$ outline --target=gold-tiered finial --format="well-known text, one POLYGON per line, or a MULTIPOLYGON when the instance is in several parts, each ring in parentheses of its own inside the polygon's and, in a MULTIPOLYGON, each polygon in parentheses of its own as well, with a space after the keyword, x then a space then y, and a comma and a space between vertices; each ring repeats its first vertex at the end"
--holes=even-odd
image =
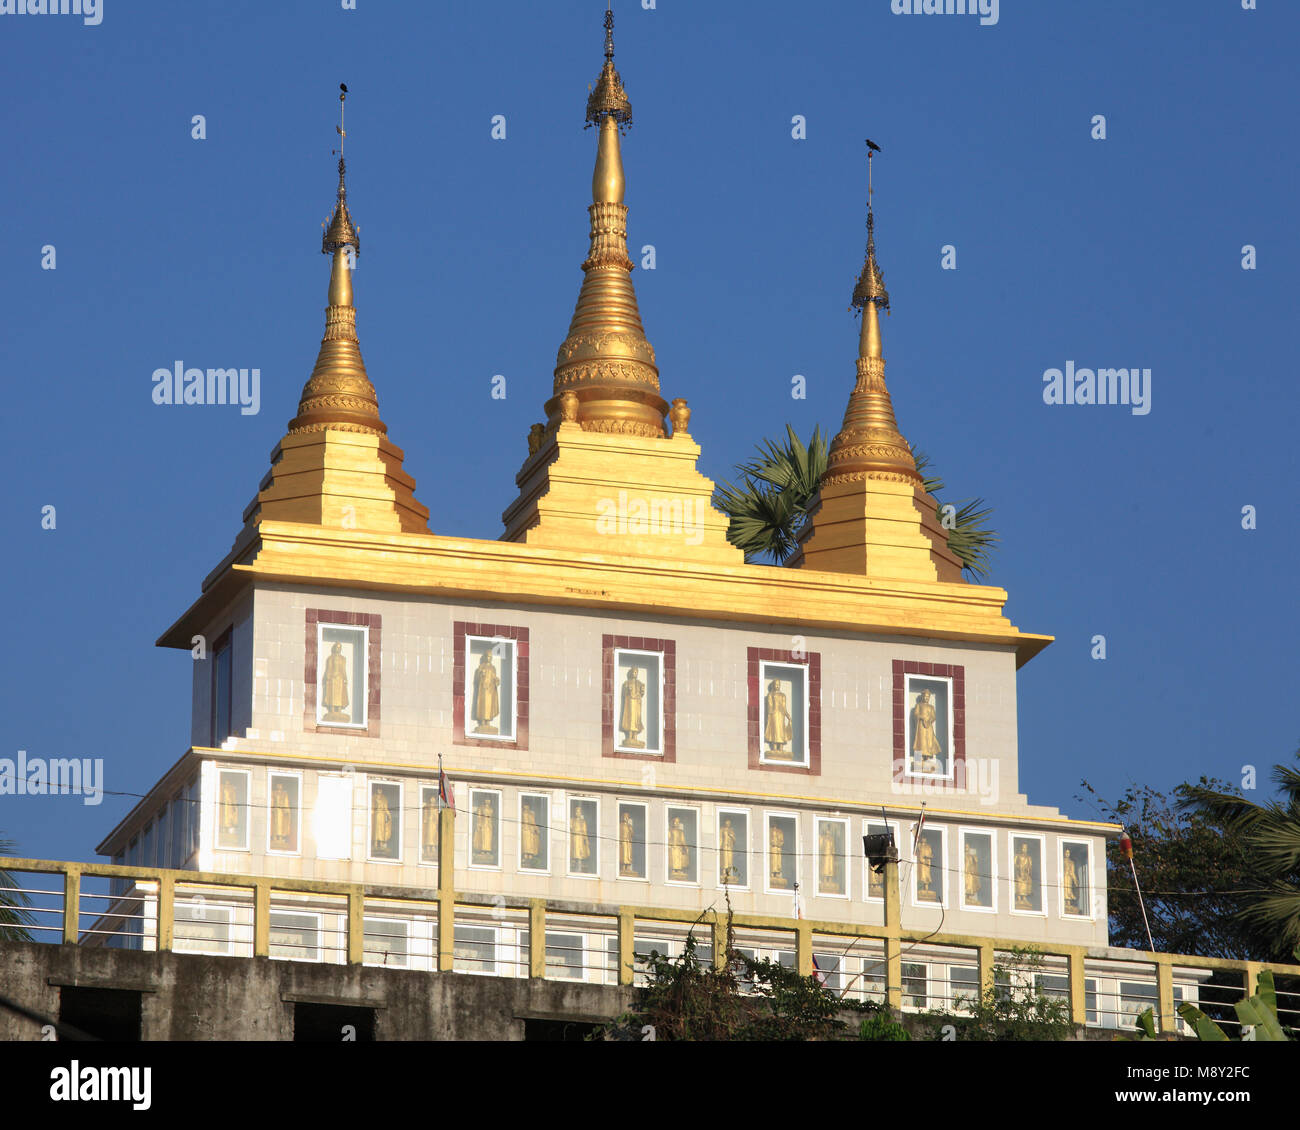
POLYGON ((842 425, 829 450, 827 471, 822 483, 868 478, 890 478, 921 482, 908 444, 898 429, 884 377, 884 361, 880 335, 879 309, 889 310, 890 301, 876 257, 872 195, 872 157, 880 148, 868 139, 868 236, 863 268, 853 292, 852 306, 862 313, 857 379, 842 425))
POLYGON ((567 337, 558 351, 552 398, 546 404, 549 431, 561 423, 561 399, 567 391, 578 397, 577 421, 585 430, 664 438, 667 403, 660 395, 655 353, 645 336, 630 275, 634 265, 628 256, 626 238, 625 178, 621 159, 620 130, 629 127, 632 117, 630 104, 614 62, 612 6, 605 15, 605 64, 587 103, 586 124, 599 127, 598 151, 593 176, 593 202, 590 208, 590 251, 582 266, 585 276, 567 337))
POLYGON ((340 84, 340 124, 336 129, 340 136, 339 177, 335 209, 322 238, 322 253, 333 254, 325 332, 315 366, 303 390, 297 416, 289 424, 290 433, 320 431, 328 429, 383 435, 388 430, 379 417, 375 390, 366 373, 356 333, 352 285, 352 263, 360 251, 359 229, 354 223, 347 206, 346 171, 342 148, 346 135, 343 124, 343 110, 347 92, 346 84, 340 84))

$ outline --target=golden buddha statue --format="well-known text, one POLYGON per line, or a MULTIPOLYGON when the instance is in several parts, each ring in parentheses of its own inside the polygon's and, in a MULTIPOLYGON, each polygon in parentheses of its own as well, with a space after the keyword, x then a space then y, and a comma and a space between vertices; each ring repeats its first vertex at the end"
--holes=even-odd
POLYGON ((328 722, 350 722, 347 663, 342 653, 342 645, 338 642, 334 642, 331 647, 331 652, 326 661, 322 689, 322 703, 325 709, 322 720, 328 722))
POLYGON ((500 677, 493 664, 490 652, 486 650, 481 654, 479 663, 474 672, 473 685, 473 699, 471 717, 476 724, 472 733, 494 735, 499 733, 498 727, 492 721, 500 714, 500 698, 499 693, 500 677))

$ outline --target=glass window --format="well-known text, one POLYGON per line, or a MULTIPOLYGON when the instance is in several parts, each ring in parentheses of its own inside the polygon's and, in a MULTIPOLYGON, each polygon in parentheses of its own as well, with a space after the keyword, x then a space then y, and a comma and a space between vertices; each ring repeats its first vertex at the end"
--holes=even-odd
POLYGON ((807 666, 761 662, 760 667, 760 762, 806 765, 808 761, 807 725, 808 715, 807 666))
POLYGON ((555 933, 548 931, 546 935, 546 961, 548 976, 571 980, 585 980, 584 957, 584 939, 582 935, 555 933))
POLYGON ((717 842, 718 846, 718 882, 720 886, 749 887, 748 855, 749 851, 749 814, 739 810, 720 809, 717 814, 718 824, 717 842))
POLYGON ((568 812, 569 821, 568 838, 568 870, 571 875, 596 876, 599 870, 599 817, 597 800, 587 798, 570 798, 568 812))
POLYGON ((322 960, 320 916, 315 914, 274 911, 270 913, 269 956, 274 959, 317 961, 322 960))
POLYGON ((364 921, 364 959, 367 964, 404 968, 409 963, 409 922, 404 920, 366 917, 364 921))
POLYGON ((219 746, 231 735, 233 679, 231 635, 228 631, 214 646, 212 690, 212 723, 211 746, 219 746))
POLYGON ((220 850, 249 850, 249 786, 250 776, 247 771, 222 769, 218 774, 217 832, 216 847, 220 850))
POLYGON ((614 717, 615 749, 620 751, 653 754, 663 754, 663 656, 658 653, 614 649, 615 713, 614 717))
POLYGON ((517 676, 516 641, 505 638, 489 638, 466 636, 465 735, 488 740, 514 741, 517 706, 517 676))
POLYGON ((912 1009, 924 1009, 928 1007, 927 965, 923 963, 902 963, 902 1007, 912 1009))
POLYGON ((396 782, 372 781, 370 785, 370 798, 369 815, 370 829, 368 838, 370 859, 394 862, 400 861, 402 854, 402 785, 396 782))
POLYGON ((618 877, 626 879, 647 879, 646 823, 647 811, 645 804, 620 803, 618 807, 619 814, 618 829, 618 877))
POLYGON ((669 806, 666 811, 667 829, 668 881, 674 883, 699 883, 699 857, 698 842, 699 824, 698 811, 691 808, 681 808, 669 806))
POLYGON ((215 905, 200 897, 188 900, 177 900, 174 905, 174 948, 181 952, 192 952, 226 954, 230 952, 232 912, 231 907, 215 905))
POLYGON ((520 794, 520 870, 545 872, 549 870, 549 798, 543 795, 520 794))
POLYGON ((368 628, 352 627, 318 623, 317 720, 318 725, 363 728, 368 724, 368 628))
POLYGON ((268 817, 268 851, 279 853, 297 853, 300 849, 300 780, 298 775, 269 773, 270 799, 268 817))
POLYGON ((456 971, 471 973, 496 974, 496 929, 485 927, 456 926, 454 932, 454 963, 456 971))

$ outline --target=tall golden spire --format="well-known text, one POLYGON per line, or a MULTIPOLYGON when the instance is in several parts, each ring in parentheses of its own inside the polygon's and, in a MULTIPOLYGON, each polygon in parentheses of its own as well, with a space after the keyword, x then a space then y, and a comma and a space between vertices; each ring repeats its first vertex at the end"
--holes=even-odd
POLYGON ((800 548, 790 564, 814 569, 863 574, 875 578, 932 581, 961 581, 961 564, 948 548, 946 531, 937 523, 934 499, 926 492, 909 446, 898 427, 884 375, 885 369, 878 311, 889 309, 890 300, 876 256, 871 178, 872 156, 880 148, 868 141, 868 180, 867 241, 864 264, 853 293, 851 307, 862 314, 856 379, 840 429, 829 447, 827 469, 809 509, 810 518, 800 535, 800 548))
POLYGON ((862 315, 856 382, 848 404, 841 429, 833 440, 828 455, 828 468, 822 483, 890 475, 921 484, 909 446, 898 428, 884 377, 885 364, 880 337, 879 309, 889 310, 890 300, 876 257, 871 179, 871 163, 875 148, 868 142, 868 179, 867 242, 863 268, 853 292, 851 307, 862 315))
POLYGON ((352 259, 359 253, 360 235, 347 206, 346 169, 343 154, 343 110, 348 88, 340 84, 339 179, 335 209, 322 237, 322 252, 332 256, 325 332, 312 373, 302 391, 298 412, 272 454, 272 464, 256 497, 244 511, 245 524, 231 553, 237 558, 256 540, 262 522, 285 522, 367 532, 428 533, 428 511, 414 496, 414 480, 403 470, 403 452, 387 437, 387 428, 380 418, 375 391, 367 375, 356 335, 352 283, 352 259))
POLYGON ((347 205, 346 170, 343 148, 346 136, 343 114, 347 91, 342 83, 340 93, 340 121, 339 178, 335 209, 322 238, 322 253, 333 255, 326 313, 326 329, 312 374, 303 388, 297 416, 289 423, 290 434, 331 429, 381 435, 388 431, 379 414, 375 390, 366 373, 356 332, 356 311, 353 304, 352 263, 360 251, 359 229, 353 221, 347 205))
POLYGON ((569 390, 577 394, 577 422, 586 430, 660 438, 666 435, 664 419, 669 407, 660 395, 655 353, 645 336, 630 275, 634 265, 628 256, 624 176, 619 136, 633 121, 630 104, 614 62, 613 12, 606 9, 605 65, 587 101, 586 128, 599 127, 590 209, 590 251, 582 266, 585 275, 566 339, 558 350, 552 397, 545 405, 550 431, 561 421, 561 398, 569 390))

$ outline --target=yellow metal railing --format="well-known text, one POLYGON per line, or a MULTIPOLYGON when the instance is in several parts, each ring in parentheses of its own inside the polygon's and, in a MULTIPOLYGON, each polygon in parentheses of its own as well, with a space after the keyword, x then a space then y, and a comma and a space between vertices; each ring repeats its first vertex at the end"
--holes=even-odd
MULTIPOLYGON (((160 952, 176 948, 175 894, 177 885, 248 892, 252 907, 252 952, 255 957, 269 957, 272 892, 342 899, 345 906, 347 964, 361 964, 365 957, 365 910, 367 897, 392 907, 437 908, 436 969, 453 971, 457 908, 502 907, 502 896, 454 891, 451 868, 441 869, 437 891, 406 894, 394 888, 351 883, 6 857, 2 864, 7 872, 62 876, 61 939, 64 944, 81 944, 82 881, 89 878, 119 880, 141 885, 151 899, 156 888, 156 929, 152 939, 160 952)), ((1014 949, 1031 950, 1045 958, 1064 959, 1072 1021, 1081 1026, 1087 1023, 1086 961, 1142 967, 1141 977, 1155 970, 1157 1015, 1161 1032, 1176 1032, 1174 969, 1237 973, 1245 996, 1253 993, 1261 970, 1300 978, 1300 965, 1109 949, 980 936, 926 933, 901 929, 896 863, 887 864, 884 924, 873 925, 735 913, 730 920, 734 929, 775 932, 791 938, 796 970, 805 975, 813 972, 813 934, 849 940, 876 940, 884 945, 885 1001, 892 1010, 902 1008, 902 944, 924 944, 928 950, 957 949, 976 952, 979 982, 986 993, 993 988, 996 952, 1014 949)), ((612 923, 617 935, 617 975, 620 986, 634 983, 634 940, 638 921, 707 926, 715 965, 726 960, 726 918, 711 910, 702 917, 697 911, 663 907, 631 906, 576 908, 570 903, 552 906, 545 899, 505 899, 505 905, 526 913, 529 933, 527 976, 547 978, 547 916, 600 918, 612 923)), ((440 858, 452 858, 451 821, 443 821, 440 858)), ((143 895, 136 893, 92 896, 109 902, 138 901, 143 895)), ((109 909, 102 918, 122 921, 131 916, 109 909)))

